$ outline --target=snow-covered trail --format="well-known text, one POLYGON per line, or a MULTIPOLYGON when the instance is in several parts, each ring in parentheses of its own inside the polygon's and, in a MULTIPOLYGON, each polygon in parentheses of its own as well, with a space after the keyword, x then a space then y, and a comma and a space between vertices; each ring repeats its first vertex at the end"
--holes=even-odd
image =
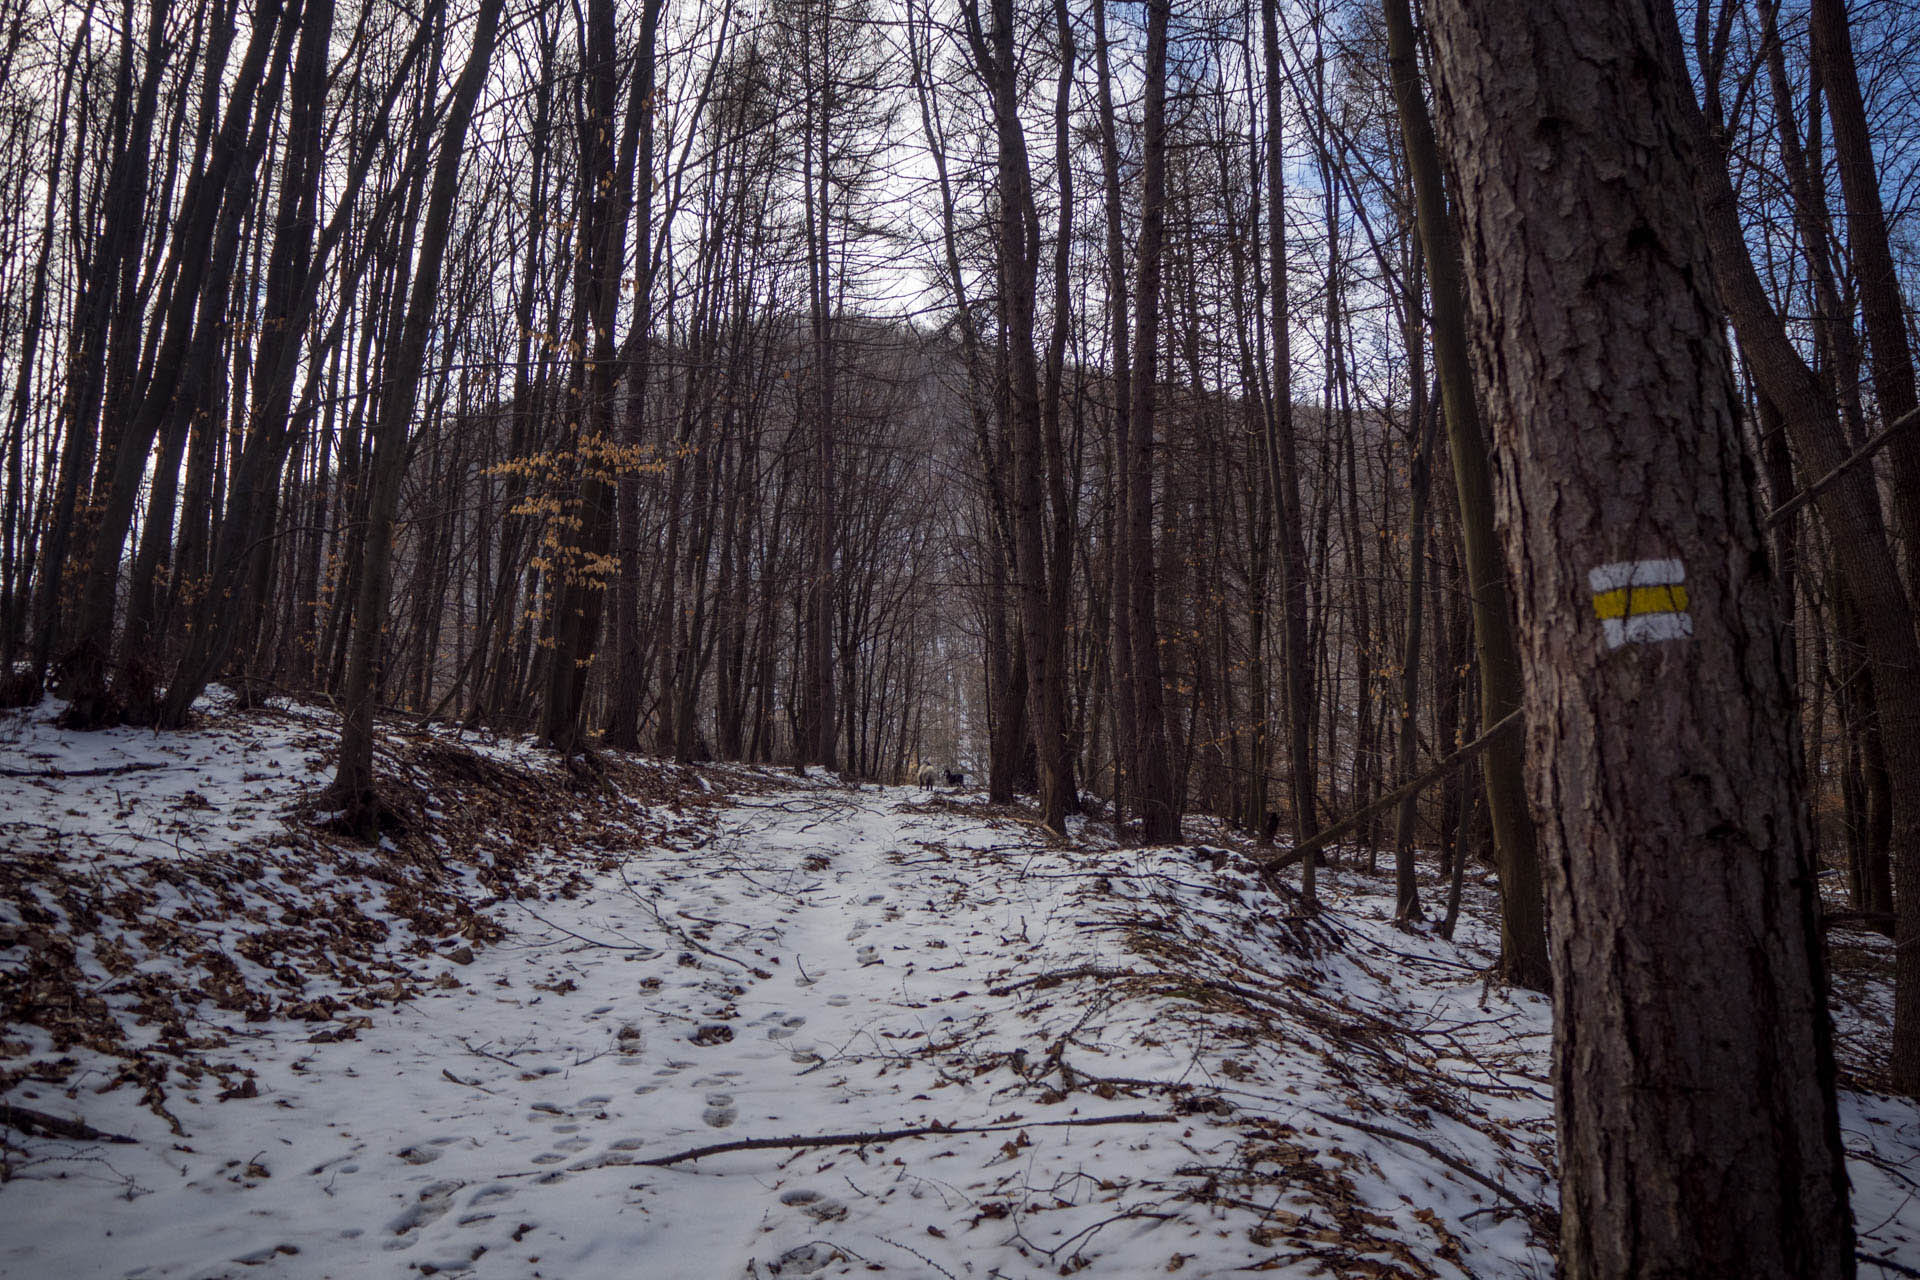
MULTIPOLYGON (((1322 879, 1332 909, 1308 922, 1226 850, 1046 846, 1027 823, 961 796, 742 775, 746 793, 692 820, 675 804, 659 811, 668 837, 557 865, 545 896, 497 901, 498 944, 394 944, 422 993, 400 1005, 313 1022, 241 1019, 203 1004, 192 1024, 210 1034, 207 1070, 246 1089, 169 1081, 168 1101, 187 1133, 177 1139, 130 1088, 95 1091, 104 1070, 83 1054, 60 1088, 23 1081, 9 1099, 136 1137, 135 1146, 28 1139, 31 1157, 0 1190, 0 1276, 627 1277, 746 1280, 883 1271, 916 1278, 1274 1274, 1421 1277, 1551 1275, 1540 1231, 1552 1206, 1545 1001, 1487 989, 1478 972, 1492 935, 1465 920, 1462 947, 1391 928, 1378 882, 1331 867, 1322 879), (654 1164, 713 1143, 824 1137, 654 1164), (945 1131, 881 1141, 838 1137, 936 1126, 945 1131)), ((1920 1150, 1920 1122, 1904 1103, 1848 1095, 1849 1140, 1878 1157, 1855 1165, 1857 1209, 1897 1257, 1920 1229, 1897 1169, 1920 1150)), ((122 810, 90 810, 78 782, 34 802, 84 828, 122 810)), ((184 780, 225 806, 224 775, 198 764, 184 780)))
MULTIPOLYGON (((643 849, 577 897, 502 908, 508 941, 444 963, 443 986, 340 1043, 308 1044, 311 1028, 279 1024, 235 1045, 233 1061, 256 1074, 258 1098, 176 1107, 191 1136, 169 1151, 135 1109, 95 1121, 141 1132, 143 1145, 78 1151, 70 1180, 15 1183, 0 1204, 9 1222, 0 1269, 11 1275, 371 1275, 468 1271, 480 1275, 720 1277, 844 1273, 877 1264, 905 1274, 1027 1275, 1056 1269, 1097 1236, 1099 1255, 1151 1236, 1157 1268, 1220 1242, 1207 1211, 1188 1205, 1192 1225, 1138 1202, 1176 1188, 1175 1167, 1229 1152, 1238 1137, 1202 1123, 1018 1129, 1018 1122, 1167 1111, 1164 1101, 1082 1094, 1044 1106, 1014 1064, 1036 1070, 1047 1043, 985 988, 1011 969, 1126 960, 1076 905, 1085 875, 1037 872, 1020 828, 910 812, 922 792, 825 788, 743 801, 698 849, 643 849), (658 1169, 637 1162, 727 1138, 885 1130, 934 1123, 1017 1127, 860 1149, 746 1151, 658 1169), (1005 863, 1005 875, 980 875, 982 859, 1005 863)), ((1174 1080, 1194 1067, 1186 1048, 1130 1062, 1132 1073, 1174 1080)), ((1241 1261, 1264 1252, 1241 1237, 1231 1252, 1241 1261)))
MULTIPOLYGON (((1182 1095, 1143 1087, 1145 1080, 1254 1091, 1310 1089, 1293 1109, 1336 1102, 1307 1060, 1284 1082, 1246 1059, 1249 1029, 1160 1016, 1165 1007, 1097 979, 1141 965, 1126 937, 1165 908, 1206 915, 1203 897, 1224 896, 1199 865, 1133 866, 1142 854, 1047 851, 1023 825, 909 790, 818 786, 742 799, 687 848, 638 848, 575 896, 502 905, 505 942, 423 957, 430 992, 343 1040, 314 1044, 310 1025, 275 1023, 233 1041, 232 1066, 254 1072, 258 1097, 174 1101, 190 1137, 173 1144, 123 1090, 90 1107, 94 1123, 140 1135, 140 1147, 76 1147, 71 1179, 16 1181, 0 1204, 10 1223, 0 1269, 14 1275, 356 1276, 465 1271, 482 1276, 772 1277, 886 1269, 906 1275, 1023 1276, 1086 1268, 1117 1275, 1186 1267, 1201 1275, 1288 1256, 1266 1230, 1278 1222, 1332 1248, 1366 1248, 1314 1214, 1313 1192, 1284 1201, 1270 1187, 1240 1208, 1193 1190, 1236 1164, 1245 1137, 1219 1101, 1169 1120, 1182 1095), (1000 1128, 856 1146, 738 1151, 658 1168, 641 1162, 727 1139, 866 1133, 934 1125, 1000 1128), (1038 992, 1033 977, 1082 970, 1093 977, 1038 992)), ((1495 1255, 1526 1258, 1525 1230, 1513 1223, 1493 1231, 1495 1255)), ((1336 1163, 1276 1141, 1277 1158, 1336 1163)), ((1485 1206, 1463 1192, 1450 1218, 1485 1206)), ((1421 1235, 1421 1221, 1374 1219, 1421 1235)))

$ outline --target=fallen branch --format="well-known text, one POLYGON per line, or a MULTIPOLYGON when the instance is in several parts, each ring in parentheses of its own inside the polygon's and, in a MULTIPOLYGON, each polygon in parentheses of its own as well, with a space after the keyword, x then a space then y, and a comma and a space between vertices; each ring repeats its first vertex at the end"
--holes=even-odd
POLYGON ((73 778, 112 776, 136 772, 161 770, 186 766, 172 762, 135 762, 121 765, 68 770, 55 767, 43 770, 5 767, 0 769, 0 777, 45 779, 54 780, 73 778))
POLYGON ((1090 965, 1047 973, 988 990, 989 996, 1000 997, 1028 987, 1048 987, 1067 981, 1079 979, 1118 980, 1134 979, 1144 982, 1216 992, 1290 1013, 1301 1014, 1306 1010, 1300 1001, 1221 979, 1212 979, 1163 971, 1142 971, 1111 969, 1090 965))
POLYGON ((1110 980, 1133 978, 1152 978, 1160 975, 1129 970, 1106 968, 1094 965, 1085 965, 1067 969, 1047 972, 1007 984, 989 988, 988 994, 992 997, 1002 997, 1030 987, 1048 988, 1074 979, 1091 978, 1110 980))
POLYGON ((1896 913, 1852 910, 1838 910, 1822 913, 1819 918, 1819 926, 1822 932, 1838 927, 1849 926, 1889 935, 1897 922, 1896 913))
POLYGON ((119 1144, 135 1144, 138 1140, 129 1136, 104 1132, 75 1119, 63 1118, 5 1102, 0 1102, 0 1124, 25 1133, 82 1141, 101 1141, 119 1144))
POLYGON ((1867 1263, 1904 1276, 1920 1277, 1920 1270, 1888 1257, 1877 1256, 1863 1251, 1856 1251, 1856 1260, 1867 1263))
MULTIPOLYGON (((492 1052, 483 1047, 477 1047, 471 1044, 464 1036, 458 1040, 467 1051, 477 1056, 493 1060, 517 1069, 521 1069, 520 1065, 514 1061, 511 1054, 523 1051, 522 1049, 511 1050, 507 1055, 492 1052)), ((465 1083, 456 1079, 455 1083, 465 1083)))
POLYGON ((1486 1187, 1530 1218, 1537 1218, 1545 1212, 1540 1206, 1529 1203, 1513 1191, 1432 1143, 1415 1135, 1309 1107, 1311 1113, 1329 1121, 1383 1138, 1407 1144, 1425 1152, 1454 1170, 1486 1187))
POLYGON ((1122 1124, 1180 1123, 1185 1117, 1162 1113, 1136 1113, 1124 1115, 997 1124, 981 1126, 948 1126, 936 1124, 893 1130, 775 1138, 744 1139, 710 1145, 638 1162, 642 1166, 662 1167, 719 1154, 749 1150, 790 1149, 872 1145, 912 1137, 1014 1131, 1038 1127, 1085 1127, 1122 1124))

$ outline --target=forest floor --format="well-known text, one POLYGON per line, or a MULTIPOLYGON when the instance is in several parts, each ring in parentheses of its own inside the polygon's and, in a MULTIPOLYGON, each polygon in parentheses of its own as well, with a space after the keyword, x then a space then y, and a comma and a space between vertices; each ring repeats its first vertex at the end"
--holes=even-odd
MULTIPOLYGON (((373 850, 329 834, 312 804, 330 769, 331 713, 283 701, 251 712, 213 701, 195 731, 66 733, 51 727, 52 704, 0 717, 0 1276, 380 1276, 762 1278, 866 1273, 987 1280, 1046 1275, 1551 1276, 1555 1225, 1546 1001, 1489 983, 1491 894, 1473 882, 1456 943, 1391 925, 1390 877, 1351 860, 1322 874, 1324 910, 1310 918, 1221 831, 1195 822, 1192 846, 1126 850, 1084 825, 1070 847, 1050 847, 1023 816, 964 793, 853 786, 769 771, 608 758, 601 783, 567 774, 526 742, 389 726, 381 762, 407 829, 373 850)), ((1862 1256, 1920 1269, 1920 1108, 1871 1092, 1871 1066, 1885 1051, 1888 956, 1880 938, 1835 933, 1836 1006, 1847 1089, 1840 1100, 1862 1256)))

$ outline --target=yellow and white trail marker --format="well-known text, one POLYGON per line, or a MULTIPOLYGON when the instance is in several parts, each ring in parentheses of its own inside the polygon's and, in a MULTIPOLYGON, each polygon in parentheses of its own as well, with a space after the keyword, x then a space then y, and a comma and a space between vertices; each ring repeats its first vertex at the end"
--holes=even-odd
POLYGON ((1601 623, 1609 650, 1629 643, 1646 643, 1689 638, 1693 632, 1683 563, 1679 558, 1606 563, 1588 571, 1594 610, 1601 623))

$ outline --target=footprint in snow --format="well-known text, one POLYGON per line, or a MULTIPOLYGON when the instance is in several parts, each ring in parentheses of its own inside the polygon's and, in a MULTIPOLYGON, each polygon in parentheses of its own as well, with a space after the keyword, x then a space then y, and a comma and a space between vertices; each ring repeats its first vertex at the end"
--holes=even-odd
POLYGON ((884 963, 883 959, 877 954, 876 948, 871 944, 857 948, 856 957, 860 966, 867 966, 884 963))
POLYGON ((424 1165, 439 1160, 444 1153, 441 1149, 431 1146, 408 1146, 394 1153, 397 1158, 411 1165, 424 1165))
POLYGON ((403 1238, 387 1244, 388 1249, 406 1248, 410 1242, 404 1238, 448 1213, 453 1195, 466 1184, 456 1181, 435 1182, 420 1190, 416 1200, 388 1223, 388 1230, 392 1235, 403 1238))
POLYGON ((809 1276, 824 1270, 836 1254, 832 1249, 823 1249, 810 1243, 791 1248, 769 1265, 768 1271, 775 1275, 809 1276))
POLYGON ((493 1204, 511 1198, 515 1191, 510 1187, 500 1184, 493 1184, 477 1190, 468 1202, 468 1209, 475 1209, 484 1205, 493 1204))
POLYGON ((702 1115, 703 1122, 710 1127, 718 1129, 731 1126, 737 1118, 737 1110, 732 1104, 733 1100, 731 1094, 721 1093, 709 1094, 707 1099, 708 1105, 702 1115))
POLYGON ((261 1266, 273 1261, 281 1255, 297 1255, 300 1251, 298 1247, 289 1243, 281 1243, 254 1251, 234 1258, 233 1262, 246 1266, 261 1266))
POLYGON ((826 1002, 829 1007, 847 1007, 851 1002, 851 997, 844 994, 837 994, 828 998, 826 1002))
POLYGON ((531 1163, 544 1166, 562 1162, 567 1158, 564 1154, 557 1152, 547 1152, 532 1158, 531 1163))
POLYGON ((845 1218, 848 1213, 847 1207, 843 1202, 809 1189, 797 1188, 784 1193, 779 1197, 782 1204, 800 1208, 802 1212, 820 1222, 834 1221, 845 1218))

